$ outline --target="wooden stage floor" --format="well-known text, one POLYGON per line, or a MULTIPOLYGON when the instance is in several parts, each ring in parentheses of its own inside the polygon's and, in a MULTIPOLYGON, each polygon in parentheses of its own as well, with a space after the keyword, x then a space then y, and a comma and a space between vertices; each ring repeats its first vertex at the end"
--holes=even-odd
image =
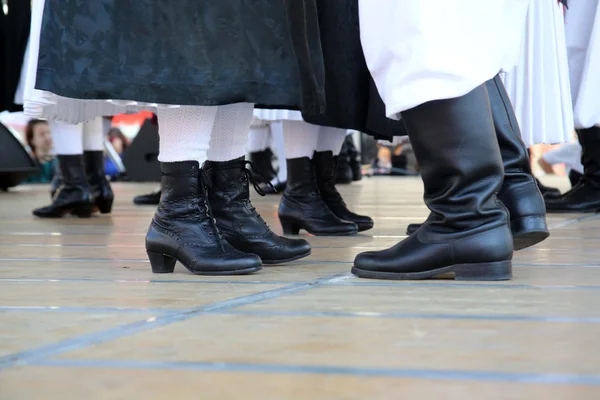
MULTIPOLYGON (((47 186, 22 187, 0 195, 0 400, 190 399, 360 400, 397 399, 520 399, 567 400, 600 399, 600 215, 549 215, 552 238, 515 256, 514 280, 505 282, 404 281, 400 282, 355 279, 349 272, 354 255, 362 251, 389 247, 403 238, 406 224, 423 220, 428 213, 421 200, 421 181, 413 178, 373 178, 341 188, 352 209, 375 217, 376 228, 357 237, 307 237, 313 246, 312 257, 284 266, 266 267, 256 275, 217 278, 194 276, 178 265, 175 274, 152 275, 142 242, 154 208, 133 206, 132 196, 152 190, 153 184, 115 184, 117 201, 113 215, 89 219, 35 220, 30 209, 49 203, 47 186)), ((282 232, 276 217, 278 197, 255 198, 256 206, 275 231, 282 232)), ((554 177, 545 183, 566 185, 566 180, 554 177)))

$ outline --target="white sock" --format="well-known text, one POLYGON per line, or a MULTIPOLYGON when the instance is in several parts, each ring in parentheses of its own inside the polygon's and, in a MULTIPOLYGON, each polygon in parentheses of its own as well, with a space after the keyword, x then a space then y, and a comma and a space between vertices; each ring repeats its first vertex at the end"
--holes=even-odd
POLYGON ((83 154, 83 128, 81 124, 75 125, 57 121, 51 121, 50 123, 51 133, 53 141, 54 150, 57 155, 78 155, 83 154))
POLYGON ((208 153, 208 160, 218 162, 229 161, 244 156, 246 153, 248 138, 248 134, 253 115, 254 104, 250 103, 238 103, 218 107, 217 114, 214 123, 208 153))
POLYGON ((312 159, 314 151, 316 150, 319 138, 320 126, 309 124, 303 121, 291 120, 284 120, 282 123, 283 127, 284 147, 285 154, 287 159, 292 159, 306 157, 312 159))
POLYGON ((268 125, 263 126, 251 126, 249 130, 248 137, 248 152, 252 153, 266 150, 268 147, 270 135, 270 129, 268 125))
POLYGON ((83 123, 83 151, 104 151, 104 125, 102 117, 97 117, 96 119, 83 123))
POLYGON ((287 181, 287 169, 286 156, 284 146, 283 126, 281 121, 271 122, 270 129, 271 127, 272 148, 277 158, 278 162, 278 171, 277 176, 274 180, 273 184, 279 182, 281 183, 287 181))
POLYGON ((320 129, 319 138, 316 150, 319 152, 332 151, 334 156, 338 156, 340 154, 342 146, 348 132, 344 129, 329 127, 322 126, 320 129))
POLYGON ((202 165, 206 160, 212 130, 218 107, 188 106, 182 106, 180 107, 158 108, 157 113, 159 128, 159 161, 164 162, 197 161, 202 165))

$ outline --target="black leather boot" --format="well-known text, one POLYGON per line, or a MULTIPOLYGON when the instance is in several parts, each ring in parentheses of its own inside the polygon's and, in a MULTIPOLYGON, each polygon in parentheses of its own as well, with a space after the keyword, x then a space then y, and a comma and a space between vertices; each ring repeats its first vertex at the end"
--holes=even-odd
POLYGON ((584 169, 583 175, 575 186, 558 198, 554 199, 546 199, 546 205, 548 212, 555 213, 593 213, 600 212, 600 127, 591 127, 593 128, 581 129, 577 131, 580 143, 582 147, 582 154, 581 158, 584 169))
POLYGON ((496 193, 501 189, 503 174, 502 161, 494 130, 486 87, 482 85, 467 94, 458 98, 428 102, 401 113, 419 164, 425 189, 424 200, 431 212, 426 222, 413 234, 393 247, 383 251, 361 253, 356 257, 352 271, 358 277, 385 279, 420 279, 431 278, 443 273, 453 273, 456 280, 503 280, 511 278, 513 246, 507 210, 496 198, 496 193))
POLYGON ((271 181, 276 176, 276 172, 273 166, 272 157, 273 159, 273 152, 269 149, 264 150, 256 152, 251 152, 249 155, 251 162, 257 166, 260 172, 259 176, 254 177, 261 183, 266 183, 271 181))
POLYGON ((356 234, 358 230, 356 224, 341 219, 335 215, 322 198, 317 186, 313 162, 308 157, 287 159, 288 175, 288 181, 280 203, 278 214, 285 234, 298 234, 301 228, 314 235, 338 235, 343 236, 356 234))
POLYGON ((162 179, 162 197, 158 208, 154 216, 146 237, 146 249, 154 273, 172 273, 177 260, 195 275, 237 275, 255 272, 261 270, 261 260, 257 255, 240 252, 233 247, 223 238, 218 229, 209 204, 207 190, 208 181, 196 161, 186 161, 182 162, 161 163, 162 179))
POLYGON ((87 177, 94 201, 96 207, 101 214, 106 214, 111 212, 114 199, 114 194, 105 173, 104 162, 104 155, 103 151, 84 151, 84 159, 87 177))
POLYGON ((160 202, 161 194, 161 190, 159 189, 147 194, 139 195, 134 197, 133 199, 133 203, 137 205, 158 205, 160 202))
POLYGON ((33 214, 38 217, 45 218, 59 218, 68 213, 73 214, 81 218, 89 218, 93 211, 93 206, 92 197, 85 173, 85 169, 82 155, 59 155, 58 160, 62 181, 61 185, 56 192, 51 205, 33 210, 33 214))
POLYGON ((60 170, 60 168, 58 168, 55 172, 55 174, 50 184, 50 195, 51 199, 54 199, 55 194, 62 185, 62 178, 60 170))
POLYGON ((277 181, 274 183, 260 183, 259 186, 263 193, 266 194, 282 194, 286 187, 287 182, 286 181, 282 182, 277 181))
POLYGON ((556 198, 560 197, 561 193, 559 189, 550 187, 544 185, 536 178, 535 178, 539 189, 542 195, 545 199, 556 198))
POLYGON ((353 172, 350 164, 348 150, 348 145, 346 139, 343 144, 337 159, 336 183, 341 184, 350 184, 353 180, 353 172))
POLYGON ((311 253, 310 243, 302 239, 290 239, 276 235, 256 211, 250 200, 250 181, 260 195, 264 195, 254 180, 254 176, 250 170, 246 169, 246 164, 250 162, 241 157, 227 162, 221 162, 207 161, 203 168, 209 175, 211 183, 209 194, 210 205, 217 222, 217 226, 224 237, 233 247, 245 253, 250 253, 258 255, 264 264, 277 264, 291 261, 306 257, 311 253))
MULTIPOLYGON (((520 250, 534 245, 549 237, 549 232, 546 222, 544 200, 538 188, 536 180, 532 173, 527 147, 523 143, 517 120, 502 82, 497 75, 494 79, 486 82, 497 141, 500 148, 504 170, 504 180, 498 197, 510 212, 511 226, 515 250, 520 250)), ((418 228, 419 224, 410 224, 407 230, 408 235, 414 233, 418 228)))
POLYGON ((362 179, 362 168, 360 159, 360 155, 355 145, 351 135, 347 135, 345 140, 347 145, 347 149, 349 158, 349 162, 350 168, 352 172, 353 177, 353 181, 358 181, 362 179))
POLYGON ((336 182, 336 167, 337 161, 330 150, 325 152, 315 152, 313 159, 315 170, 317 185, 323 199, 327 205, 336 216, 343 220, 352 222, 356 224, 359 232, 371 229, 374 224, 373 220, 369 217, 356 214, 348 209, 341 195, 337 190, 335 186, 336 182))

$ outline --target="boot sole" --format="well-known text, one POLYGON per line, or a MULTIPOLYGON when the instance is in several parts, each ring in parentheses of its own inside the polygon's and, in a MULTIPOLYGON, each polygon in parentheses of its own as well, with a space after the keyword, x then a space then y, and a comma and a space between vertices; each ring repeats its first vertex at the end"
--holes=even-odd
POLYGON ((550 234, 547 225, 545 217, 541 216, 530 216, 517 219, 511 221, 511 231, 513 236, 514 250, 517 251, 533 246, 548 238, 550 234))
POLYGON ((358 229, 350 231, 334 232, 329 232, 325 233, 321 232, 317 232, 306 229, 302 224, 298 224, 296 221, 292 221, 285 219, 280 218, 280 222, 285 235, 298 235, 301 229, 303 229, 307 232, 312 235, 319 236, 350 236, 358 234, 358 229))
POLYGON ((252 273, 262 270, 261 266, 252 267, 241 269, 225 271, 202 271, 190 269, 187 265, 176 258, 170 255, 158 252, 147 251, 147 253, 153 273, 161 274, 168 273, 173 273, 176 262, 179 261, 187 270, 196 275, 210 276, 243 275, 252 273))
POLYGON ((443 274, 454 273, 454 280, 465 281, 491 281, 510 280, 512 277, 512 260, 483 263, 463 264, 458 264, 423 272, 401 273, 371 271, 358 268, 354 266, 350 271, 359 278, 390 280, 419 280, 433 278, 443 274))
POLYGON ((111 213, 114 200, 115 199, 104 199, 100 200, 97 200, 95 204, 96 204, 96 207, 101 214, 107 214, 111 213))
POLYGON ((73 208, 63 209, 59 212, 54 214, 45 214, 36 213, 34 209, 33 215, 39 218, 48 219, 55 219, 62 218, 69 214, 73 215, 79 218, 91 218, 93 211, 93 205, 89 204, 91 205, 79 206, 73 208))
POLYGON ((374 224, 364 225, 358 225, 357 223, 358 231, 359 232, 363 232, 372 229, 374 226, 374 224))
POLYGON ((579 210, 547 210, 546 212, 549 214, 589 214, 600 213, 600 208, 593 208, 595 209, 579 210))
POLYGON ((307 257, 307 256, 311 255, 311 251, 306 252, 308 253, 301 254, 290 258, 278 260, 266 260, 261 258, 262 262, 266 265, 270 265, 281 264, 290 262, 307 257))

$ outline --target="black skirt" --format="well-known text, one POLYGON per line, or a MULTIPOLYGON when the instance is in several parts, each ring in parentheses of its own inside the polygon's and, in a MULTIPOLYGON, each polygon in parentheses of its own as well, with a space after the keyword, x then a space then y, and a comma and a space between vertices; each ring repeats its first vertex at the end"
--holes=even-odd
MULTIPOLYGON (((46 0, 40 45, 36 88, 70 98, 130 100, 151 103, 208 106, 248 102, 264 108, 284 108, 301 110, 306 121, 317 124, 371 132, 367 121, 371 102, 370 75, 366 66, 360 43, 357 0, 180 0, 176 3, 154 0, 46 0)), ((382 124, 387 126, 387 119, 381 114, 382 124)), ((390 132, 372 132, 385 135, 390 132)))
POLYGON ((0 61, 0 103, 0 111, 21 111, 23 106, 14 104, 14 98, 20 79, 22 66, 30 31, 31 11, 30 1, 18 0, 8 0, 7 4, 9 13, 5 15, 0 9, 0 61))

